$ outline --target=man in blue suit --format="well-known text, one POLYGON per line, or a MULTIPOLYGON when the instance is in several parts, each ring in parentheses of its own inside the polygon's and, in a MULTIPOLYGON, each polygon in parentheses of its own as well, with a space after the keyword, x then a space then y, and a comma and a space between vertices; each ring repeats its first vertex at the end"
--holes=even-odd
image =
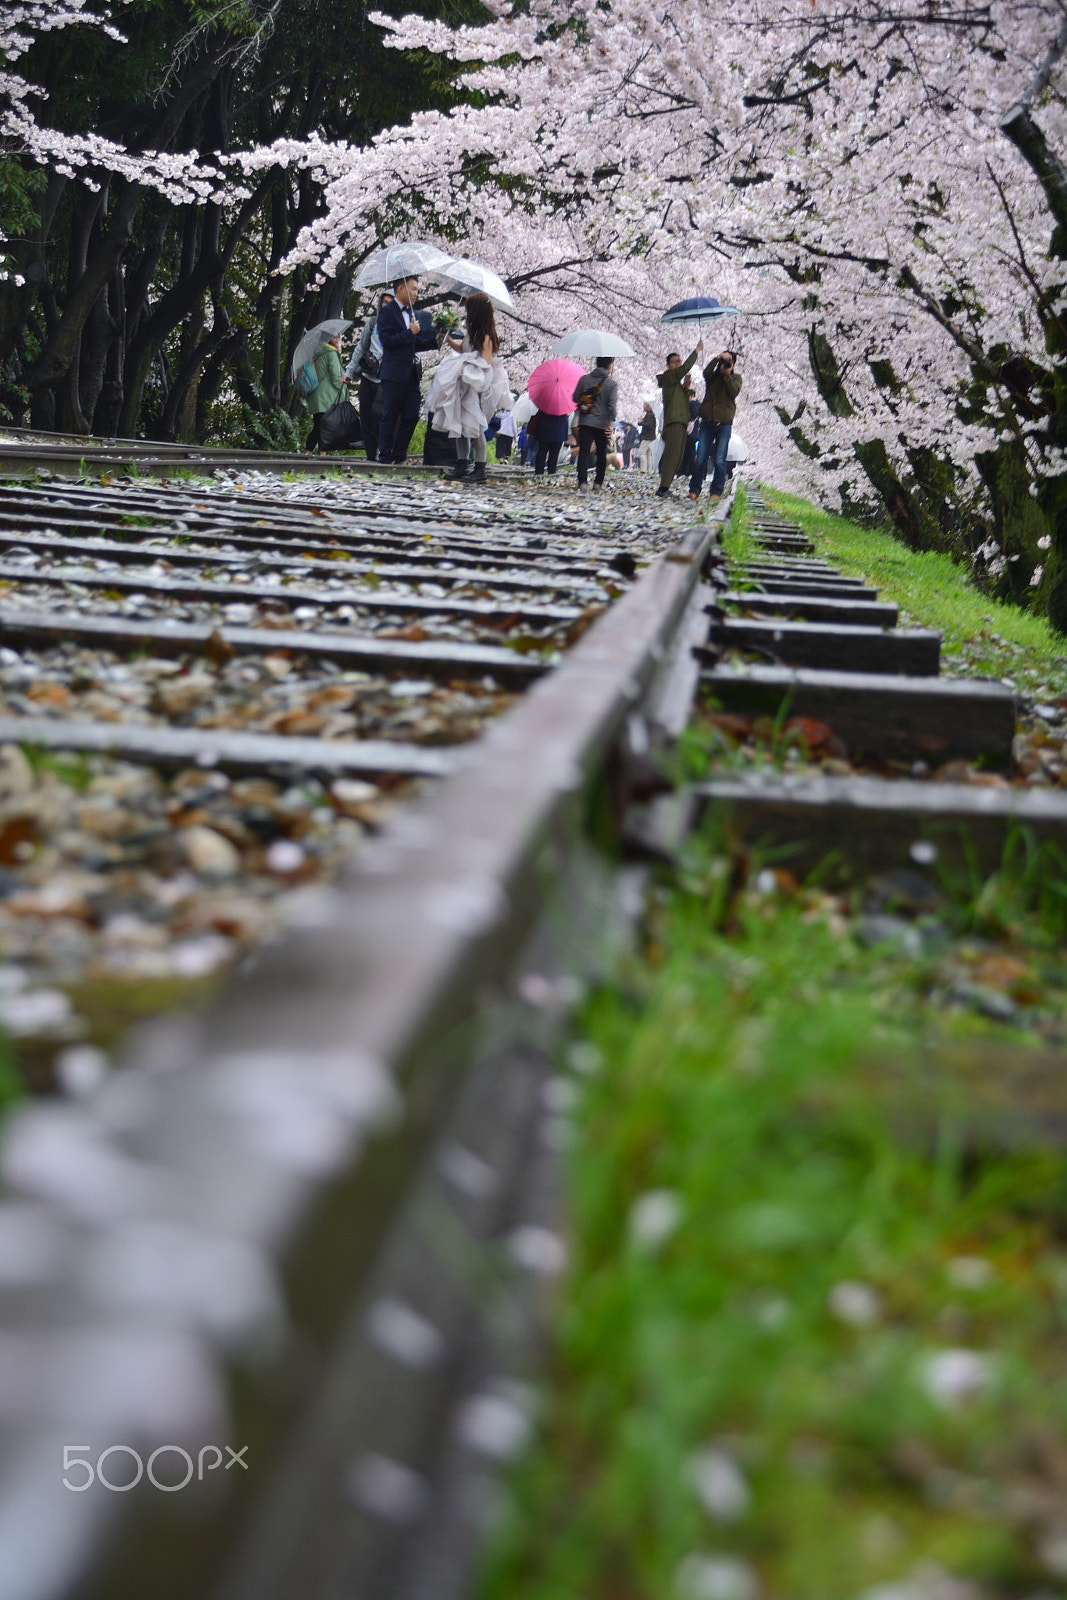
POLYGON ((421 399, 421 369, 416 352, 436 348, 439 342, 428 315, 416 316, 414 309, 419 281, 413 276, 398 280, 393 286, 395 299, 383 307, 378 315, 377 330, 383 351, 380 369, 383 403, 378 452, 381 463, 401 462, 405 459, 409 443, 420 413, 421 399))

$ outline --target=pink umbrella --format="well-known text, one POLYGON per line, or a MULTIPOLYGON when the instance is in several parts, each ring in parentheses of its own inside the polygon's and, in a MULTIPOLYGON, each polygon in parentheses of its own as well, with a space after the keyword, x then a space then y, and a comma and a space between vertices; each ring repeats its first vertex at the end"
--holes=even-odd
POLYGON ((555 416, 565 415, 573 409, 573 391, 579 379, 585 375, 585 369, 575 362, 562 358, 553 358, 539 365, 530 376, 527 390, 540 411, 555 416))

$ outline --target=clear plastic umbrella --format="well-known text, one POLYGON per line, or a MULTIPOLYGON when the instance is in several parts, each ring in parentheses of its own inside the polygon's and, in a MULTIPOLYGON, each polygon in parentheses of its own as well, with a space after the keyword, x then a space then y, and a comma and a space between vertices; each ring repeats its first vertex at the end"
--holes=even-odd
POLYGON ((529 420, 537 408, 528 393, 523 393, 512 407, 512 415, 517 425, 521 425, 529 420))
POLYGON ((637 353, 626 341, 606 331, 595 329, 585 329, 569 334, 558 340, 551 349, 550 354, 577 357, 633 357, 637 353))
POLYGON ((294 379, 306 362, 313 359, 321 347, 336 335, 342 333, 353 325, 350 319, 327 319, 306 332, 301 339, 293 356, 291 374, 294 379))
POLYGON ((352 283, 352 289, 392 284, 402 277, 425 274, 439 277, 445 264, 453 259, 437 247, 421 240, 398 243, 376 250, 364 261, 352 283))
POLYGON ((447 285, 468 292, 480 292, 486 294, 496 309, 503 311, 513 310, 513 300, 505 283, 496 273, 480 264, 464 258, 452 257, 434 270, 434 276, 447 285))

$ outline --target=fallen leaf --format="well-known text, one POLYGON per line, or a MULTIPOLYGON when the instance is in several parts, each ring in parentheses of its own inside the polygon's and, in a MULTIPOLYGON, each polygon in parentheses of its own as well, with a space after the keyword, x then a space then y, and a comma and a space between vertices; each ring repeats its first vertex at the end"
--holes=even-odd
POLYGON ((424 642, 428 637, 427 630, 418 624, 412 624, 405 628, 381 629, 377 635, 378 638, 398 640, 408 642, 424 642))
POLYGON ((22 864, 32 856, 39 838, 37 820, 31 815, 14 817, 5 822, 0 833, 0 863, 6 866, 22 864))
POLYGON ((224 637, 220 629, 216 628, 209 636, 204 645, 203 654, 217 669, 233 659, 236 653, 235 649, 224 637))
POLYGON ((718 712, 708 714, 708 720, 710 724, 729 736, 741 742, 748 738, 753 730, 752 720, 736 713, 718 712))
POLYGON ((983 957, 974 967, 974 975, 978 981, 1001 990, 1006 990, 1026 976, 1028 971, 1026 964, 1013 957, 1000 952, 994 952, 983 957))
POLYGON ((802 740, 810 751, 814 752, 829 744, 834 738, 833 730, 826 723, 804 716, 797 716, 787 720, 784 725, 784 733, 796 735, 802 740))

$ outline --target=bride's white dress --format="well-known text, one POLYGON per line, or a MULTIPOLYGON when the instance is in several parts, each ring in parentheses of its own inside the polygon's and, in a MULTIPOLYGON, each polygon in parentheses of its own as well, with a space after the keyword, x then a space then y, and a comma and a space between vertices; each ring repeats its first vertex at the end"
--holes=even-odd
POLYGON ((512 397, 504 364, 498 354, 489 365, 480 354, 466 350, 445 355, 437 367, 427 400, 427 408, 432 413, 434 430, 447 433, 452 438, 476 438, 484 435, 490 420, 497 411, 509 407, 512 397))

